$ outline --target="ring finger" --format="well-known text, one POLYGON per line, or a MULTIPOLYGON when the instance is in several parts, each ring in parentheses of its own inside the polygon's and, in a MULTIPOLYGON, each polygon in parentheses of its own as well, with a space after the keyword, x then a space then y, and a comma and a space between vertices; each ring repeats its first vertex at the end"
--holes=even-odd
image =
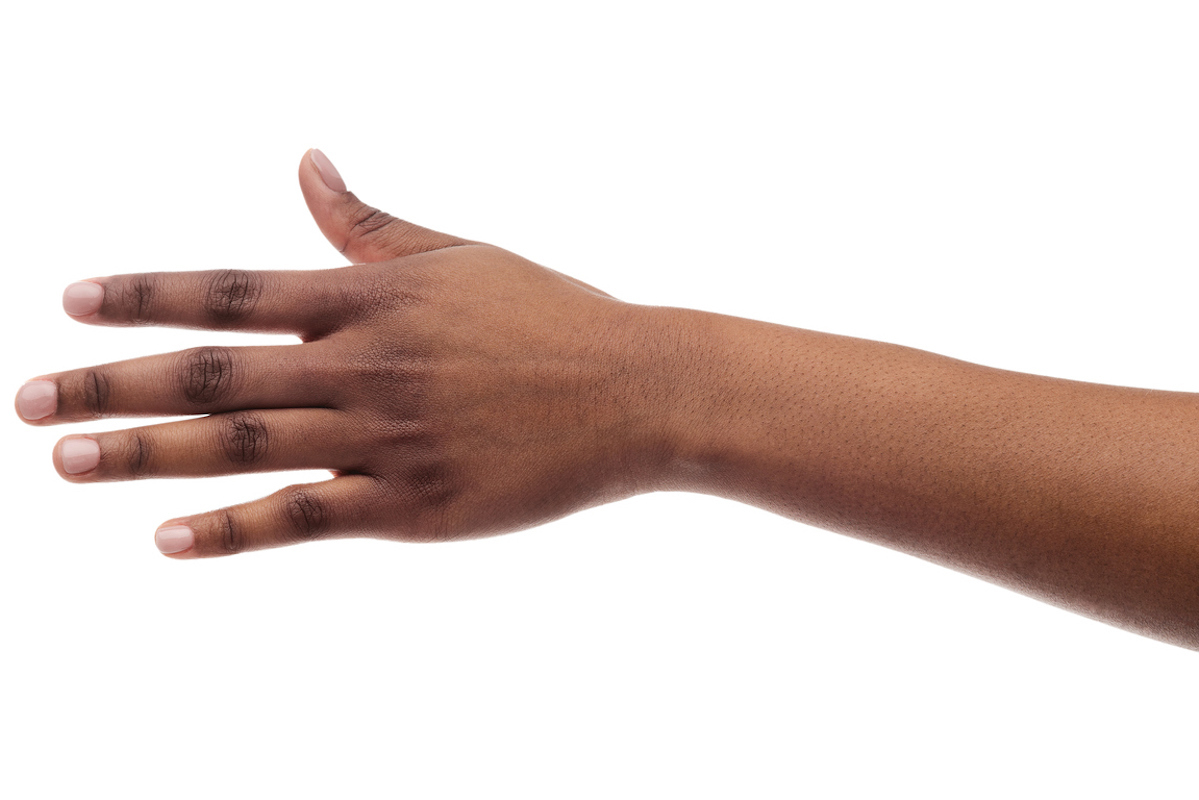
POLYGON ((101 433, 64 437, 54 449, 54 464, 62 477, 73 482, 92 482, 164 477, 199 477, 254 472, 305 469, 335 469, 346 473, 361 468, 363 448, 355 446, 345 412, 322 408, 241 411, 212 415, 201 418, 101 433))

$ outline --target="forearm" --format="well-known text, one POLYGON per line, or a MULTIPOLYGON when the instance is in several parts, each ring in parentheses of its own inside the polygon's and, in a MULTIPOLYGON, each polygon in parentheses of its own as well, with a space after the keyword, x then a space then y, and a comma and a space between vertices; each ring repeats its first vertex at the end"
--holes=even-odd
POLYGON ((689 333, 678 341, 686 351, 672 401, 673 459, 663 486, 715 494, 747 502, 803 522, 873 541, 977 576, 1104 621, 1199 650, 1199 396, 1066 381, 987 368, 908 348, 703 313, 669 310, 674 322, 689 333))

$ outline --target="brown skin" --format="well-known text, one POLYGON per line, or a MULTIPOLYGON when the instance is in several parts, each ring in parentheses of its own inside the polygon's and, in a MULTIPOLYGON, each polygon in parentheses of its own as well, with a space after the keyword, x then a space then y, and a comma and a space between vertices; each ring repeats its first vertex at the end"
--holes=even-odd
POLYGON ((285 489, 262 500, 178 519, 196 531, 196 545, 172 558, 198 558, 348 535, 435 542, 524 529, 602 502, 662 489, 705 492, 744 501, 802 521, 899 549, 1149 636, 1199 650, 1199 395, 1094 385, 994 370, 916 350, 699 312, 632 305, 501 249, 400 222, 327 185, 307 155, 300 165, 301 188, 322 232, 356 265, 328 271, 157 273, 103 277, 104 303, 84 324, 160 325, 295 333, 304 343, 280 347, 206 348, 45 376, 59 387, 58 411, 37 426, 112 417, 208 414, 196 419, 87 436, 100 443, 100 466, 79 476, 65 473, 56 446, 55 464, 63 478, 76 482, 317 468, 333 470, 333 480, 285 489))

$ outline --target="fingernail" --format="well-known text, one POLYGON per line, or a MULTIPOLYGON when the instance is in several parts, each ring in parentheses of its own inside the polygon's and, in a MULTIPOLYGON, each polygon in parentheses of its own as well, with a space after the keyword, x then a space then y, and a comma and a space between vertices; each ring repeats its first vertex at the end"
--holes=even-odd
POLYGON ((104 288, 99 284, 87 281, 71 283, 64 291, 62 303, 66 313, 75 316, 81 316, 93 313, 99 309, 102 303, 104 288))
POLYGON ((88 438, 70 438, 63 441, 60 453, 64 471, 70 474, 80 474, 92 470, 98 465, 100 458, 100 447, 95 440, 88 438))
POLYGON ((327 187, 336 192, 345 192, 347 189, 346 185, 339 173, 330 160, 318 149, 312 149, 311 154, 312 159, 327 187))
POLYGON ((162 554, 173 554, 190 549, 194 544, 194 534, 189 527, 181 525, 168 525, 158 529, 155 534, 155 543, 162 554))
POLYGON ((38 420, 55 413, 57 402, 57 392, 55 382, 42 380, 33 380, 25 383, 18 392, 17 403, 19 413, 25 420, 38 420))

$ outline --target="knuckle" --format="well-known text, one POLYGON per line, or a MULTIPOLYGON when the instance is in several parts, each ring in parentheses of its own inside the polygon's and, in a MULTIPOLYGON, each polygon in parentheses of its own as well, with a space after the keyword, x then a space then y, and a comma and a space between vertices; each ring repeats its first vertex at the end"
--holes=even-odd
POLYGON ((449 467, 439 463, 433 463, 414 468, 408 475, 408 481, 413 494, 423 505, 437 507, 446 505, 455 495, 449 467))
POLYGON ((220 513, 220 517, 217 522, 217 531, 218 535, 216 543, 222 553, 229 554, 235 554, 241 552, 245 546, 245 540, 243 531, 231 512, 227 510, 220 513))
POLYGON ((135 430, 131 431, 126 446, 125 461, 129 475, 135 478, 151 475, 152 444, 150 438, 140 431, 135 430))
POLYGON ((219 402, 230 395, 234 374, 234 358, 232 349, 223 347, 203 347, 184 352, 179 374, 180 390, 185 399, 190 403, 197 406, 210 406, 219 402))
POLYGON ((291 534, 298 540, 309 540, 320 536, 328 530, 330 520, 326 504, 314 491, 303 487, 293 487, 284 495, 284 510, 291 534))
POLYGON ((144 273, 129 276, 116 285, 117 292, 113 292, 111 283, 107 285, 105 295, 106 299, 111 295, 115 295, 115 305, 118 312, 133 324, 147 324, 152 321, 157 280, 153 274, 144 273))
POLYGON ((80 402, 88 415, 97 418, 105 416, 110 408, 111 388, 110 379, 106 373, 99 369, 85 370, 81 377, 79 389, 80 402))
POLYGON ((373 440, 395 449, 403 448, 412 451, 434 447, 438 439, 439 430, 438 426, 414 414, 402 412, 404 419, 378 421, 368 427, 373 440))
POLYGON ((398 222, 398 219, 384 212, 369 206, 364 206, 355 216, 350 232, 350 241, 367 239, 376 236, 398 222))
POLYGON ((252 465, 260 462, 265 458, 269 442, 269 433, 267 425, 259 415, 248 412, 242 412, 223 417, 219 434, 222 448, 229 461, 242 465, 252 465))
POLYGON ((245 319, 252 314, 262 293, 262 277, 256 273, 244 270, 228 269, 211 272, 205 283, 202 304, 211 319, 215 322, 228 325, 234 324, 245 319))
POLYGON ((334 367, 345 379, 384 390, 402 390, 409 398, 423 397, 430 386, 437 382, 439 364, 436 358, 426 350, 426 346, 401 332, 388 342, 380 341, 364 343, 353 352, 347 353, 334 367))
POLYGON ((459 493, 452 478, 450 469, 445 464, 428 464, 414 469, 406 476, 405 485, 408 504, 414 510, 413 533, 419 540, 431 542, 447 541, 454 538, 454 531, 452 506, 459 493))

